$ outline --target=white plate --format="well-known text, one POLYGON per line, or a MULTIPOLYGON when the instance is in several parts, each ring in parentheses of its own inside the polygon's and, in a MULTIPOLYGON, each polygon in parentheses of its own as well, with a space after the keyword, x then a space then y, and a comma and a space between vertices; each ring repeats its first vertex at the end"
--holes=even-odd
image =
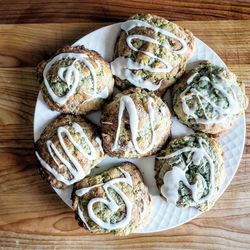
MULTIPOLYGON (((165 230, 178 226, 192 219, 201 214, 197 209, 191 208, 178 208, 168 203, 159 195, 154 178, 154 165, 155 157, 150 157, 134 160, 129 160, 138 166, 142 173, 146 184, 148 186, 153 199, 153 209, 147 225, 137 230, 138 233, 147 233, 165 230)), ((227 176, 222 188, 221 195, 230 183, 238 167, 243 152, 245 137, 245 119, 243 116, 237 123, 235 127, 228 133, 220 138, 225 154, 224 158, 227 176)), ((120 30, 120 22, 97 30, 89 34, 77 41, 74 45, 83 45, 89 49, 95 50, 103 56, 107 61, 111 61, 113 57, 113 50, 115 42, 120 30)), ((54 112, 49 109, 44 102, 40 92, 36 104, 34 119, 34 140, 36 141, 47 124, 60 113, 54 112)), ((215 64, 226 66, 216 53, 196 37, 195 42, 196 47, 192 57, 188 62, 187 69, 192 68, 198 61, 207 60, 215 64)), ((99 167, 93 171, 97 173, 117 164, 125 159, 106 157, 104 161, 99 164, 99 167)), ((173 122, 172 136, 192 133, 192 130, 179 123, 174 117, 173 122)), ((67 205, 71 207, 71 202, 70 198, 72 187, 65 190, 54 189, 56 192, 67 205)), ((95 123, 99 124, 100 112, 96 112, 88 115, 88 118, 95 123)), ((168 95, 166 100, 170 101, 168 95)))

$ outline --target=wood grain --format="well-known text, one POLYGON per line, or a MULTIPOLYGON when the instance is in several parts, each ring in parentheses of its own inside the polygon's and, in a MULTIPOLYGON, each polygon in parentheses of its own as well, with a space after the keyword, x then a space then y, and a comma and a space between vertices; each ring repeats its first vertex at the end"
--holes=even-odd
POLYGON ((230 19, 250 19, 250 4, 249 0, 222 0, 218 1, 210 0, 153 0, 149 1, 141 0, 129 0, 131 1, 118 0, 114 1, 110 0, 89 0, 81 1, 71 0, 67 1, 63 0, 41 0, 37 1, 25 0, 14 0, 8 1, 0 0, 0 23, 31 23, 58 22, 62 23, 69 22, 90 22, 117 21, 123 20, 135 13, 142 12, 148 12, 162 16, 170 20, 207 20, 230 19))
MULTIPOLYGON (((83 23, 74 23, 72 24, 43 24, 7 25, 0 25, 0 124, 0 249, 16 248, 21 249, 158 249, 250 249, 250 243, 250 149, 250 107, 246 111, 247 129, 246 145, 240 167, 231 185, 218 201, 213 209, 183 226, 165 232, 150 234, 134 234, 127 237, 116 237, 109 235, 92 235, 78 227, 74 219, 74 214, 59 198, 49 186, 40 177, 36 169, 37 165, 33 151, 33 115, 35 103, 39 87, 35 78, 35 66, 37 62, 59 48, 64 44, 70 43, 92 29, 106 25, 106 23, 91 24, 83 23)), ((250 21, 242 21, 212 21, 208 22, 180 21, 181 25, 191 29, 194 33, 216 51, 246 86, 247 93, 250 97, 250 50, 246 43, 249 39, 250 21)))
MULTIPOLYGON (((15 25, 1 25, 0 34, 0 46, 1 50, 0 55, 0 67, 26 67, 35 66, 43 59, 48 57, 63 46, 71 44, 91 31, 109 24, 110 23, 98 23, 93 26, 91 24, 83 23, 70 23, 66 24, 28 24, 18 25, 18 30, 15 25)), ((200 21, 198 26, 196 21, 177 21, 177 23, 191 30, 198 37, 206 43, 220 55, 226 63, 245 64, 250 64, 250 47, 245 39, 247 39, 250 35, 250 20, 238 20, 233 22, 223 21, 200 21)))

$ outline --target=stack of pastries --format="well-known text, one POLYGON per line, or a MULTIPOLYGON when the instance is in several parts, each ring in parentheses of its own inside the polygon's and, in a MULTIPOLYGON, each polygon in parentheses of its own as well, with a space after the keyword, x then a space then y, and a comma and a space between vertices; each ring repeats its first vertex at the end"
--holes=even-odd
POLYGON ((143 180, 140 170, 126 159, 147 157, 157 154, 155 163, 156 183, 162 196, 169 202, 179 207, 195 207, 202 211, 208 210, 213 204, 223 183, 225 176, 222 147, 215 137, 229 130, 243 113, 247 104, 243 86, 237 82, 236 76, 227 69, 205 61, 189 72, 185 73, 185 67, 194 50, 194 37, 191 32, 158 16, 147 14, 136 14, 122 24, 115 48, 113 61, 108 64, 97 52, 86 49, 82 46, 66 47, 56 53, 54 57, 40 63, 37 70, 43 98, 49 108, 62 113, 45 128, 35 146, 35 153, 40 163, 39 169, 41 174, 54 188, 63 189, 73 186, 72 203, 79 225, 92 232, 111 233, 118 235, 127 235, 146 222, 149 217, 152 203, 148 189, 143 180), (194 134, 170 139, 171 113, 166 103, 161 99, 172 84, 172 100, 174 113, 180 121, 194 130, 194 134), (91 172, 106 156, 126 158, 122 164, 111 168, 96 175, 89 176, 91 172), (102 109, 101 127, 91 124, 85 116, 89 112, 102 109), (122 91, 113 96, 114 86, 122 91))

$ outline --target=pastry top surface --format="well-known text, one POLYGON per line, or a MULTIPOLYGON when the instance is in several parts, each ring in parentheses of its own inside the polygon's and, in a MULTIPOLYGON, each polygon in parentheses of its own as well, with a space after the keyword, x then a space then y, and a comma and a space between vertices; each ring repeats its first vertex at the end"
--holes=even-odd
POLYGON ((244 87, 238 83, 235 75, 226 68, 214 65, 207 61, 204 61, 198 66, 185 75, 174 85, 173 92, 173 107, 175 112, 180 120, 187 125, 192 128, 206 133, 218 135, 230 129, 234 124, 238 117, 243 114, 248 102, 244 92, 244 87))
POLYGON ((170 133, 171 117, 170 112, 166 104, 158 97, 154 93, 138 88, 131 88, 116 95, 111 102, 106 105, 103 110, 101 122, 103 142, 105 152, 111 156, 127 158, 138 158, 151 155, 157 152, 165 143, 170 133))
POLYGON ((208 210, 213 204, 218 194, 218 192, 225 178, 225 173, 222 148, 219 142, 202 133, 199 133, 191 135, 178 137, 171 140, 166 148, 160 152, 156 159, 155 167, 156 173, 156 179, 157 185, 160 190, 162 195, 171 203, 175 204, 179 207, 195 207, 203 211, 208 210))
POLYGON ((118 88, 123 89, 128 88, 131 84, 152 91, 156 91, 157 94, 162 95, 165 93, 167 87, 174 83, 176 79, 183 73, 187 60, 191 55, 194 48, 194 38, 191 32, 161 17, 149 14, 138 14, 121 24, 121 32, 116 44, 114 56, 114 60, 111 64, 112 71, 116 78, 116 84, 118 88))
POLYGON ((149 215, 151 204, 151 199, 147 188, 144 183, 140 172, 136 166, 130 163, 126 162, 101 173, 93 177, 88 177, 75 184, 72 196, 73 204, 73 208, 76 212, 78 219, 80 225, 92 232, 112 233, 118 235, 126 235, 134 231, 134 229, 145 222, 149 215))
POLYGON ((96 131, 96 128, 85 120, 82 116, 66 115, 61 115, 50 123, 45 129, 36 143, 35 147, 37 156, 41 164, 40 170, 42 175, 48 180, 53 187, 60 188, 65 188, 80 180, 90 173, 90 170, 95 166, 103 159, 105 155, 102 148, 102 142, 96 131))
POLYGON ((112 94, 113 90, 114 80, 109 65, 97 52, 86 49, 84 46, 72 47, 68 46, 59 51, 54 57, 47 61, 44 61, 38 65, 38 79, 41 84, 41 88, 44 100, 52 110, 54 110, 65 113, 84 114, 92 110, 99 109, 105 98, 107 98, 112 94))

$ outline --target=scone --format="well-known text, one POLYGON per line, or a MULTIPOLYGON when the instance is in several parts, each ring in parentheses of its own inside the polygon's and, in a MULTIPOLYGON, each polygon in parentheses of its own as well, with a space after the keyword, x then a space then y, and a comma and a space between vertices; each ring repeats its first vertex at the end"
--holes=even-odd
POLYGON ((92 232, 97 233, 112 233, 116 235, 127 235, 135 230, 139 226, 146 222, 150 212, 151 204, 151 199, 147 188, 144 183, 140 172, 136 166, 130 163, 124 163, 93 177, 88 177, 75 184, 72 196, 73 205, 79 225, 92 232))
POLYGON ((42 94, 44 100, 51 109, 62 113, 85 114, 89 111, 99 109, 103 103, 113 92, 114 80, 109 65, 97 52, 86 49, 82 46, 76 47, 65 47, 54 57, 48 61, 40 63, 38 67, 38 78, 41 85, 42 94))
POLYGON ((225 179, 225 170, 223 160, 223 152, 220 144, 215 139, 209 138, 206 134, 198 133, 197 134, 175 138, 171 140, 166 149, 162 150, 156 159, 155 165, 157 185, 161 193, 167 200, 169 202, 179 207, 195 207, 202 211, 205 211, 211 208, 218 196, 218 193, 225 179))
POLYGON ((53 187, 62 189, 67 187, 82 179, 89 174, 91 169, 97 165, 105 157, 102 147, 102 143, 99 136, 97 135, 95 127, 86 121, 81 116, 67 115, 61 115, 50 123, 43 132, 35 145, 36 155, 41 164, 40 168, 40 172, 43 177, 48 180, 53 187))
POLYGON ((236 120, 243 114, 245 109, 247 106, 247 99, 244 93, 243 87, 238 83, 235 75, 226 68, 215 65, 205 61, 195 68, 190 72, 186 74, 174 85, 172 94, 173 96, 173 108, 180 121, 195 130, 211 134, 217 136, 229 130, 234 125, 236 120))
POLYGON ((167 88, 171 85, 184 73, 186 64, 194 49, 194 37, 191 32, 161 17, 149 14, 137 14, 121 24, 121 32, 116 43, 114 55, 114 60, 111 64, 112 73, 115 75, 115 83, 118 88, 122 90, 132 86, 143 88, 151 91, 155 91, 156 94, 161 96, 165 93, 167 88))
POLYGON ((139 158, 155 154, 165 143, 170 133, 171 119, 169 110, 166 104, 158 97, 154 93, 138 88, 131 88, 121 93, 117 94, 109 104, 105 105, 102 114, 101 122, 104 151, 109 155, 113 157, 126 158, 139 158))

